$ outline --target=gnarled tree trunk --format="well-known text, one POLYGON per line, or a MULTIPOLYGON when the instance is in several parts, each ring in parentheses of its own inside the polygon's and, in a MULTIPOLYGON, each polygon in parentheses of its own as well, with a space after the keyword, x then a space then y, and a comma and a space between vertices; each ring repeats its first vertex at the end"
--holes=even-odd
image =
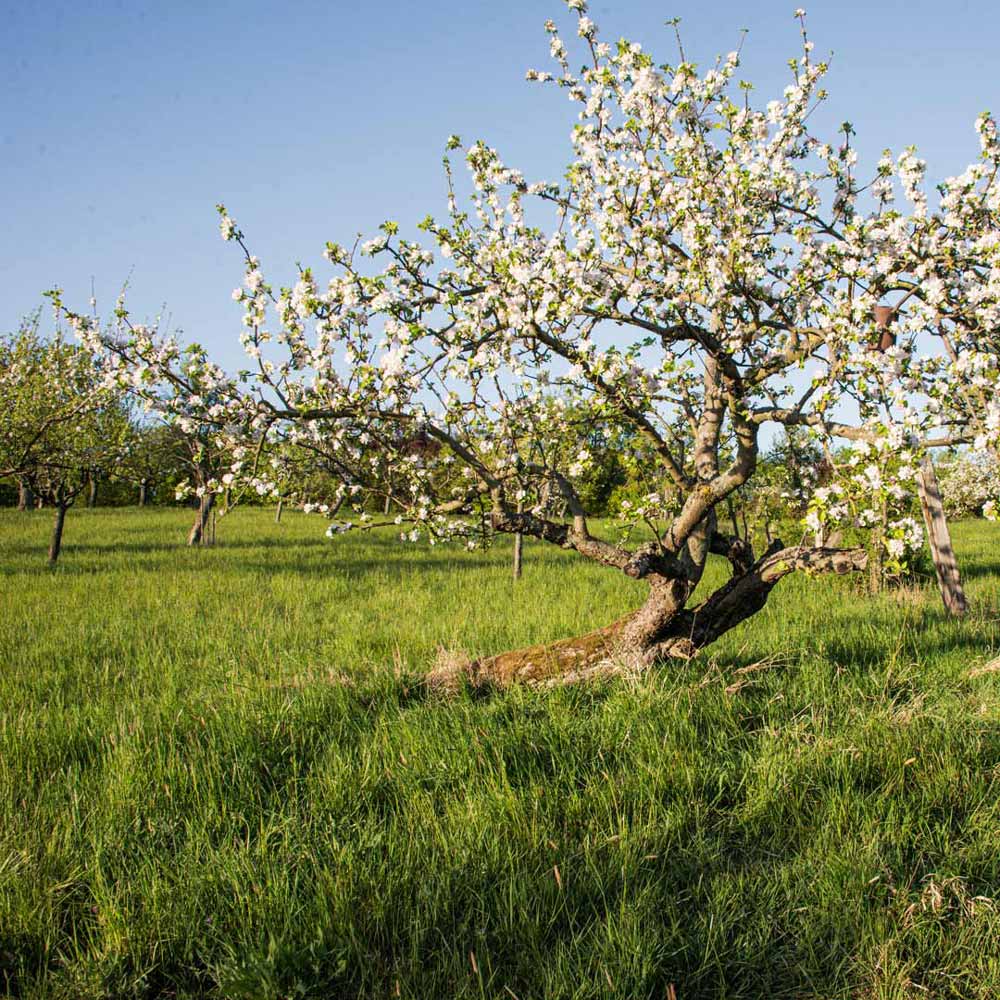
POLYGON ((754 560, 747 541, 715 535, 711 543, 711 551, 727 555, 734 570, 730 580, 697 605, 686 607, 704 563, 692 562, 693 575, 675 578, 650 573, 648 598, 639 609, 594 632, 548 644, 537 645, 462 664, 453 663, 430 676, 431 683, 452 684, 463 676, 473 688, 505 687, 515 683, 542 685, 569 683, 632 669, 643 669, 663 660, 689 659, 731 629, 761 610, 779 579, 793 571, 846 573, 864 569, 868 561, 865 549, 810 548, 802 546, 784 547, 776 539, 761 558, 754 560))

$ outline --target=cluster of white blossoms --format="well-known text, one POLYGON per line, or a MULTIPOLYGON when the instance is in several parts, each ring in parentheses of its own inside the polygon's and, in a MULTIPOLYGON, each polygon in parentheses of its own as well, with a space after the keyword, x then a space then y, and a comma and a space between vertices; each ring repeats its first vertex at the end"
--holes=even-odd
MULTIPOLYGON (((985 450, 999 447, 1000 254, 997 129, 990 115, 977 120, 982 159, 943 184, 940 204, 932 207, 923 189, 925 165, 913 149, 882 156, 872 177, 863 176, 848 122, 832 140, 811 134, 812 110, 827 97, 801 10, 801 49, 792 62, 793 80, 779 97, 756 109, 739 79, 736 51, 701 71, 679 53, 675 63, 656 60, 637 42, 604 43, 582 0, 567 0, 576 21, 567 43, 554 21, 546 24, 554 67, 528 78, 563 90, 577 110, 563 182, 530 182, 483 141, 466 147, 467 180, 457 177, 449 157, 463 145, 456 135, 446 142, 447 215, 420 222, 424 243, 404 236, 395 221, 351 247, 327 243, 325 273, 300 268, 292 286, 275 291, 232 217, 219 205, 221 235, 245 252, 245 280, 237 293, 249 370, 230 378, 204 356, 132 325, 110 338, 75 316, 80 339, 107 358, 111 375, 175 419, 203 427, 221 452, 249 451, 230 465, 231 482, 309 502, 306 470, 322 464, 342 485, 321 503, 362 511, 378 497, 390 501, 408 539, 483 541, 495 530, 523 529, 568 545, 549 517, 553 508, 581 509, 575 481, 588 470, 587 425, 601 421, 646 456, 677 502, 637 504, 632 517, 661 522, 661 538, 678 547, 754 474, 761 430, 767 425, 806 426, 827 443, 852 442, 857 461, 811 495, 810 524, 864 523, 913 491, 913 471, 925 446, 972 438, 985 450), (888 332, 875 324, 875 308, 891 305, 888 332)), ((916 533, 899 520, 891 538, 909 545, 916 533)))
POLYGON ((886 528, 885 539, 885 548, 890 560, 890 568, 898 571, 903 568, 908 554, 919 550, 923 543, 923 528, 912 516, 905 516, 889 522, 886 528))
POLYGON ((632 498, 626 497, 621 499, 617 506, 617 518, 627 533, 641 526, 646 526, 658 534, 662 529, 677 513, 678 505, 675 499, 661 492, 649 492, 632 498))
POLYGON ((982 515, 995 520, 996 497, 1000 496, 1000 464, 995 456, 985 452, 964 452, 939 465, 938 474, 944 508, 948 516, 961 518, 982 515))
POLYGON ((923 529, 908 512, 914 505, 919 458, 908 446, 897 426, 874 438, 873 444, 863 440, 858 441, 829 464, 830 482, 812 490, 803 524, 811 531, 824 532, 851 527, 875 530, 876 542, 884 551, 888 572, 902 572, 911 556, 922 547, 924 539, 923 529))

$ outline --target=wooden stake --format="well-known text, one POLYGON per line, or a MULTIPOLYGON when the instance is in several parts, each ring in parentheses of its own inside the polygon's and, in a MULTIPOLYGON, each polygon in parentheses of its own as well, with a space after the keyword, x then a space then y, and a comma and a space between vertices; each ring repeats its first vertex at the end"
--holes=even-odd
POLYGON ((919 495, 938 583, 944 605, 950 615, 962 618, 968 609, 943 507, 941 494, 933 464, 929 455, 925 455, 920 468, 917 482, 919 495))
MULTIPOLYGON (((956 617, 962 617, 966 613, 967 604, 944 510, 939 486, 933 464, 929 454, 924 455, 917 479, 918 491, 928 536, 928 541, 943 602, 948 613, 956 617)), ((895 344, 895 337, 890 328, 896 309, 881 305, 875 307, 874 313, 877 330, 880 338, 874 349, 884 351, 895 344)))

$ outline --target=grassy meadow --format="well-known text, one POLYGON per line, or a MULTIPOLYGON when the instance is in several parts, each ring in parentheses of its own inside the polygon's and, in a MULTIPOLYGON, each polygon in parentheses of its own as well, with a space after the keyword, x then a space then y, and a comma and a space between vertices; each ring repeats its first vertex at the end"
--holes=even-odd
POLYGON ((419 683, 440 646, 480 655, 604 625, 639 602, 643 585, 550 548, 526 544, 524 579, 510 579, 508 545, 484 554, 398 543, 391 534, 324 539, 322 520, 288 512, 279 526, 267 510, 242 510, 220 520, 215 548, 186 550, 187 510, 71 510, 59 567, 45 567, 49 512, 0 514, 0 995, 39 998, 157 997, 586 998, 990 998, 1000 996, 1000 672, 979 669, 1000 651, 1000 526, 969 522, 954 529, 973 612, 962 625, 946 621, 932 582, 868 599, 855 580, 795 577, 782 581, 765 610, 694 661, 636 678, 558 690, 444 698, 419 683))

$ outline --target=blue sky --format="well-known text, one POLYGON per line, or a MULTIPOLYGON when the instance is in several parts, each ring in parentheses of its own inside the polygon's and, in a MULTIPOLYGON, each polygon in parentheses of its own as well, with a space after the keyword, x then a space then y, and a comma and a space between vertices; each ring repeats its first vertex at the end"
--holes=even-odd
MULTIPOLYGON (((325 240, 345 241, 391 217, 407 225, 429 213, 444 214, 441 150, 448 134, 485 139, 531 179, 557 177, 566 161, 574 108, 559 92, 523 81, 526 68, 550 69, 543 20, 552 15, 573 32, 561 0, 391 2, 175 3, 20 3, 0 6, 4 84, 0 96, 0 304, 0 329, 10 329, 39 303, 42 290, 58 283, 70 302, 85 308, 93 280, 101 306, 109 309, 123 280, 131 274, 129 304, 137 318, 152 318, 163 304, 186 338, 207 344, 224 364, 238 366, 240 309, 229 297, 242 275, 239 252, 219 239, 214 204, 224 200, 275 284, 290 281, 296 261, 321 265, 325 240)), ((934 180, 961 170, 978 153, 972 121, 981 110, 1000 110, 995 41, 1000 37, 1000 6, 985 1, 871 3, 804 0, 817 56, 833 51, 826 122, 853 121, 862 155, 873 161, 883 148, 917 143, 934 180)), ((780 94, 799 43, 792 2, 745 3, 635 0, 594 1, 590 13, 608 40, 625 34, 665 62, 676 54, 667 18, 680 15, 687 54, 702 63, 737 46, 740 28, 749 28, 740 75, 753 81, 761 104, 780 94)))

